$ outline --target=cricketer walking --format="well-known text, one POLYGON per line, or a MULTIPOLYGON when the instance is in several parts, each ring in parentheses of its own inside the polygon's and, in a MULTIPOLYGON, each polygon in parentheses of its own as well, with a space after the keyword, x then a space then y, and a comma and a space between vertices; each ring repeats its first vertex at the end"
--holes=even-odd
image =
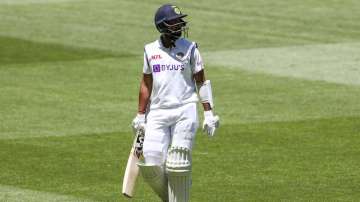
POLYGON ((145 180, 153 190, 163 201, 176 202, 189 202, 190 195, 192 156, 192 147, 198 124, 197 103, 199 99, 204 109, 203 131, 212 137, 219 125, 219 117, 215 115, 212 110, 214 106, 210 81, 205 79, 203 62, 197 44, 182 37, 183 33, 187 35, 187 23, 184 19, 187 15, 182 13, 176 5, 165 4, 156 11, 155 18, 155 25, 160 34, 160 38, 144 47, 144 56, 143 75, 140 86, 138 112, 132 123, 134 130, 145 130, 145 136, 142 149, 144 158, 144 162, 139 163, 140 172, 145 180))

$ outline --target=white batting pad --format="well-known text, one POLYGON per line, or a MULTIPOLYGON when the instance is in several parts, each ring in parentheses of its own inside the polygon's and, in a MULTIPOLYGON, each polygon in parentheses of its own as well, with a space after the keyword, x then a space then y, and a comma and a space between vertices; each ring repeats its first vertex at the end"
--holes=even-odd
POLYGON ((138 163, 139 168, 142 175, 144 179, 150 186, 160 198, 164 201, 168 201, 167 177, 165 175, 165 171, 163 167, 162 166, 154 165, 146 165, 142 163, 138 163))
POLYGON ((166 169, 168 176, 168 184, 169 202, 188 202, 190 197, 191 173, 191 152, 189 149, 180 147, 171 147, 169 150, 166 165, 166 169))

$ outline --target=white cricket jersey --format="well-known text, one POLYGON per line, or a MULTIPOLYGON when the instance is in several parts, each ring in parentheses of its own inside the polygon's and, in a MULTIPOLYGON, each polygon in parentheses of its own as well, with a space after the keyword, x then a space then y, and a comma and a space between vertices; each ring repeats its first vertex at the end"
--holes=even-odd
POLYGON ((175 43, 175 47, 169 48, 164 47, 160 39, 146 45, 144 49, 144 60, 143 73, 148 74, 152 74, 153 80, 152 90, 150 100, 150 109, 171 108, 198 101, 196 90, 196 86, 193 75, 203 69, 203 62, 195 42, 191 42, 183 38, 179 38, 175 43))

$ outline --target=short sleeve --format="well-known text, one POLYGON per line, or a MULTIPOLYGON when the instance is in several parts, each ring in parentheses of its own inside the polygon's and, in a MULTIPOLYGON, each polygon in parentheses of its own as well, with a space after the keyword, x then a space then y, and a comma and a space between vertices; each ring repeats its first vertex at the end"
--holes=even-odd
POLYGON ((192 55, 191 67, 192 67, 193 74, 195 74, 204 69, 203 61, 199 51, 197 47, 195 47, 193 52, 192 55))
POLYGON ((148 62, 148 58, 147 57, 146 52, 144 52, 144 56, 143 69, 143 73, 146 74, 150 74, 152 73, 151 70, 150 66, 148 62))

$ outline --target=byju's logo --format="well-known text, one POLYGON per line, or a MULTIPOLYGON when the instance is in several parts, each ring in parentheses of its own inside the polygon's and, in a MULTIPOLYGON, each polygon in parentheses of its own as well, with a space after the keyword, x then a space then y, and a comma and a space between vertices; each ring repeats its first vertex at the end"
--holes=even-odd
POLYGON ((161 71, 160 68, 160 64, 155 64, 157 65, 153 65, 153 72, 155 73, 156 72, 160 72, 161 71))
POLYGON ((177 64, 179 65, 171 64, 166 64, 162 65, 158 64, 154 64, 156 65, 153 65, 153 73, 155 73, 163 71, 180 71, 178 70, 183 71, 184 69, 184 64, 177 64))

